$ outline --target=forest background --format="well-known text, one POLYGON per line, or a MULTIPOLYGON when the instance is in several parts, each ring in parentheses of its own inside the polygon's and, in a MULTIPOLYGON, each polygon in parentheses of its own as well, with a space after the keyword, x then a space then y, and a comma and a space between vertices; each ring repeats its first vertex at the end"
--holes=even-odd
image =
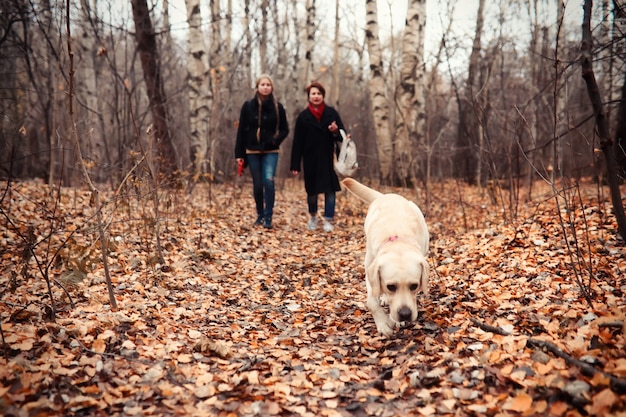
POLYGON ((267 0, 158 2, 0 0, 0 156, 2 234, 0 410, 7 416, 43 412, 62 415, 171 414, 182 409, 189 413, 256 415, 409 415, 496 414, 620 415, 625 399, 623 235, 626 231, 621 186, 625 170, 626 96, 624 38, 626 15, 622 2, 476 1, 470 13, 465 2, 408 0, 405 7, 374 1, 267 0), (341 195, 336 232, 325 237, 303 231, 302 184, 287 173, 290 139, 283 145, 277 181, 280 201, 274 236, 249 228, 245 212, 252 207, 249 179, 236 177, 233 149, 240 104, 252 97, 255 77, 262 72, 271 73, 291 123, 306 104, 305 86, 314 79, 328 86, 327 102, 339 110, 359 148, 359 179, 382 190, 402 193, 421 205, 431 228, 434 289, 414 325, 400 329, 396 339, 378 339, 362 301, 363 205, 341 195))
MULTIPOLYGON (((318 79, 330 90, 326 102, 337 107, 359 146, 362 176, 400 185, 453 177, 484 185, 490 180, 529 180, 560 174, 575 178, 602 175, 599 138, 594 134, 594 114, 581 73, 582 10, 580 2, 471 2, 415 1, 405 2, 275 1, 249 0, 240 2, 88 2, 6 2, 3 6, 0 51, 3 63, 2 92, 2 174, 20 178, 43 178, 47 183, 79 184, 80 178, 67 107, 70 57, 74 60, 75 120, 84 159, 93 180, 116 186, 148 144, 146 131, 150 125, 156 127, 157 146, 169 170, 204 175, 216 182, 234 178, 232 151, 240 105, 253 94, 254 79, 262 72, 270 73, 276 81, 276 95, 286 107, 291 123, 306 104, 305 85, 318 79), (68 55, 66 16, 71 20, 72 56, 68 55)), ((616 133, 622 129, 619 115, 623 83, 623 12, 619 2, 605 1, 591 8, 592 58, 609 127, 616 133)), ((287 176, 287 158, 281 158, 279 175, 287 176)), ((613 134, 616 149, 621 149, 621 134, 613 134)), ((623 167, 623 151, 616 154, 623 167)), ((288 140, 283 153, 290 152, 288 140)))

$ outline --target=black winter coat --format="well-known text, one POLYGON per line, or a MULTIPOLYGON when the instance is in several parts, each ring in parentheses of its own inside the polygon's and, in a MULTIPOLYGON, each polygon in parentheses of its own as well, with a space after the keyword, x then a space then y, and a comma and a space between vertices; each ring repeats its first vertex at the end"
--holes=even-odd
POLYGON ((277 103, 279 116, 277 117, 275 103, 273 95, 270 95, 267 99, 262 102, 261 111, 260 138, 257 138, 257 130, 259 126, 259 104, 256 97, 243 103, 240 113, 239 122, 235 147, 235 158, 245 158, 246 153, 246 149, 254 151, 276 151, 288 135, 289 129, 285 111, 281 103, 277 103), (280 121, 278 134, 276 135, 278 117, 280 121))
POLYGON ((296 120, 292 148, 290 171, 301 171, 301 163, 304 173, 305 189, 308 194, 316 194, 340 191, 340 186, 338 178, 334 170, 334 153, 338 151, 336 144, 342 140, 340 134, 334 135, 327 128, 334 120, 339 128, 345 130, 343 123, 337 111, 332 107, 326 105, 320 122, 315 118, 308 108, 301 112, 296 120))

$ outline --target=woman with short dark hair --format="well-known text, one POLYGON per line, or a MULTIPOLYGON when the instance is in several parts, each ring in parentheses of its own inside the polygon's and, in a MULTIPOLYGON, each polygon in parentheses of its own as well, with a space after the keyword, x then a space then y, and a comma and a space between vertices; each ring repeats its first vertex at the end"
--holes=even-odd
POLYGON ((308 105, 297 117, 295 125, 290 168, 293 175, 297 175, 303 167, 308 209, 310 216, 307 226, 309 230, 317 229, 318 194, 324 194, 325 200, 323 219, 323 231, 330 232, 334 229, 332 224, 335 212, 336 192, 341 190, 337 175, 334 169, 334 159, 337 149, 337 143, 343 140, 338 130, 345 129, 338 112, 332 107, 325 104, 324 100, 326 91, 320 83, 314 82, 307 87, 308 105))

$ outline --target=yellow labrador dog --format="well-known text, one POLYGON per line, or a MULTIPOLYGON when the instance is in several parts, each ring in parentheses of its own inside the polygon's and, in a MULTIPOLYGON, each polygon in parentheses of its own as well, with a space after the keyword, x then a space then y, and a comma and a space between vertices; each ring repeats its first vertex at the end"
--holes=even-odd
POLYGON ((417 294, 420 290, 428 294, 428 282, 429 266, 426 258, 429 247, 429 234, 423 214, 416 204, 397 194, 383 194, 368 187, 351 178, 346 178, 341 182, 348 190, 369 205, 364 227, 366 236, 365 268, 367 293, 367 306, 373 316, 379 333, 389 337, 393 334, 395 323, 417 320, 417 294), (389 316, 380 304, 381 299, 387 299, 389 309, 389 316))

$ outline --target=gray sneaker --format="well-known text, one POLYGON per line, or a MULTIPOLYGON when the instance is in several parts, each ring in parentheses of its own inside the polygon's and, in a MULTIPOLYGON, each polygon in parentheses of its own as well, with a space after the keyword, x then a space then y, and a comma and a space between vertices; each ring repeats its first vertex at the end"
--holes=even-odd
POLYGON ((318 220, 316 217, 312 216, 311 216, 308 222, 308 224, 307 226, 309 230, 316 230, 318 225, 318 220))
POLYGON ((323 221, 323 230, 328 233, 333 231, 333 226, 330 222, 329 219, 324 218, 323 221))

